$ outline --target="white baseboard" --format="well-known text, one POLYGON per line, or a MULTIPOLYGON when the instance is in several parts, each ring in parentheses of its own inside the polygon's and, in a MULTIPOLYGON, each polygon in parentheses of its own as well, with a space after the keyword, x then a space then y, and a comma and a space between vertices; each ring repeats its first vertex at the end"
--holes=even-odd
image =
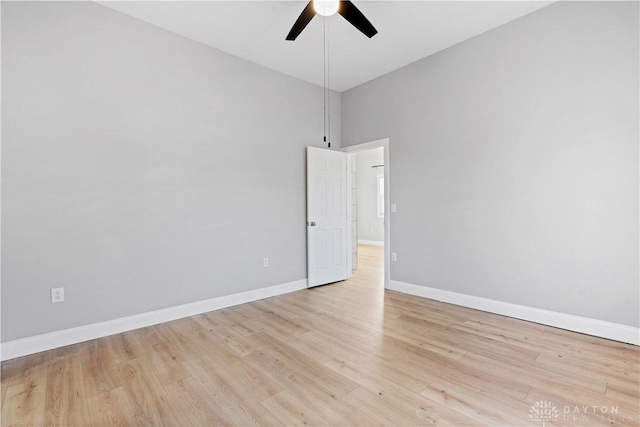
POLYGON ((391 280, 389 289, 395 291, 475 309, 528 321, 595 336, 636 345, 640 345, 640 328, 562 313, 510 303, 433 288, 391 280))
POLYGON ((11 341, 0 344, 0 360, 7 360, 52 349, 124 332, 220 309, 259 300, 307 288, 307 280, 303 279, 269 287, 195 302, 97 323, 11 341))
POLYGON ((384 241, 380 241, 364 240, 358 239, 358 244, 365 245, 380 246, 384 246, 384 241))

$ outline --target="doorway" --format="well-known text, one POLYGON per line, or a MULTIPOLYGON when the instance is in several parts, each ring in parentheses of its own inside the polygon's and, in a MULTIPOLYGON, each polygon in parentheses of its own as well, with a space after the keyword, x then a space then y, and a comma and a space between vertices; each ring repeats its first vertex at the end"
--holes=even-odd
POLYGON ((389 219, 390 203, 389 184, 390 180, 389 167, 389 139, 384 139, 347 147, 342 150, 347 153, 347 165, 348 169, 347 180, 347 232, 350 237, 348 248, 351 252, 348 262, 349 277, 352 277, 353 272, 365 274, 369 277, 379 277, 384 284, 384 288, 389 288, 390 272, 390 223, 389 219))

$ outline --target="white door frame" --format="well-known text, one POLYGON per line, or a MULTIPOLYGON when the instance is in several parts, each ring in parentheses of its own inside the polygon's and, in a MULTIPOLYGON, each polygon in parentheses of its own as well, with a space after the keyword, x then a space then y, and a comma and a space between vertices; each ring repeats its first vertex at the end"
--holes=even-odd
MULTIPOLYGON (((384 288, 389 290, 390 276, 390 263, 391 255, 390 244, 391 240, 390 223, 390 213, 391 215, 390 202, 391 198, 390 191, 389 137, 377 140, 353 145, 344 148, 340 151, 347 153, 348 158, 347 165, 349 165, 349 154, 355 153, 382 147, 384 148, 384 204, 385 208, 384 229, 384 288)), ((351 200, 351 173, 347 173, 347 196, 349 200, 347 203, 347 235, 350 240, 352 233, 352 212, 350 198, 351 200)), ((348 250, 347 271, 351 278, 352 260, 351 254, 348 250)))

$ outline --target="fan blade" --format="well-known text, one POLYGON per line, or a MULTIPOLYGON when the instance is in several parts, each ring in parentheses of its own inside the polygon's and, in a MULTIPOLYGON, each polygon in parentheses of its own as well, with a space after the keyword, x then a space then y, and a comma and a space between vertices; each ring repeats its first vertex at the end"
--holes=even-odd
POLYGON ((301 13, 288 34, 285 40, 291 41, 295 40, 308 24, 311 20, 316 14, 313 5, 313 1, 309 1, 309 2, 305 8, 301 13))
POLYGON ((338 12, 342 16, 355 27, 368 37, 370 38, 377 34, 378 32, 371 23, 351 1, 347 0, 341 0, 338 12))

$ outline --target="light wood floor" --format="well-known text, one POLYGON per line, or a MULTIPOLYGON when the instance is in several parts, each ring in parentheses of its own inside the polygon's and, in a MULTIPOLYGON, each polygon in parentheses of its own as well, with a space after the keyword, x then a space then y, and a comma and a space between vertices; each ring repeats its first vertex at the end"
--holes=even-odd
POLYGON ((534 425, 634 425, 639 425, 639 352, 637 347, 383 290, 381 270, 382 248, 363 246, 359 269, 351 281, 298 292, 8 361, 2 364, 2 425, 115 426, 242 426, 313 425, 319 426, 534 425), (535 404, 546 406, 548 412, 531 412, 535 404))

